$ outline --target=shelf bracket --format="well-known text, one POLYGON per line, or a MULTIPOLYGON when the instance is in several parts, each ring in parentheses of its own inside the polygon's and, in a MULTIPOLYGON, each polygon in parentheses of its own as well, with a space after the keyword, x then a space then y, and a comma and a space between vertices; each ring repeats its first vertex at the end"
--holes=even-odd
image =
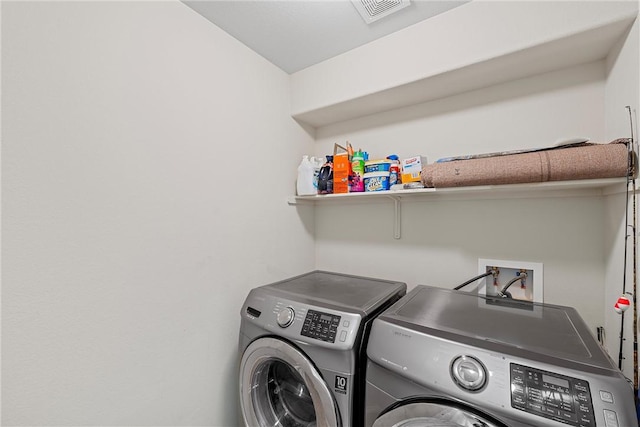
POLYGON ((394 239, 401 239, 401 201, 399 197, 387 196, 394 201, 394 239))

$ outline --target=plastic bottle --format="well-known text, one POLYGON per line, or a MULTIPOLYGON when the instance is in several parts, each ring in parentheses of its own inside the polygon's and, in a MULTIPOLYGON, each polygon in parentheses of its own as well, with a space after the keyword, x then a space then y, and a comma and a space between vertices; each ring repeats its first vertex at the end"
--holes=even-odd
POLYGON ((352 160, 352 179, 351 192, 365 192, 364 181, 364 156, 361 150, 357 150, 353 155, 352 160))
POLYGON ((313 157, 310 159, 314 169, 313 183, 314 189, 314 194, 317 194, 318 187, 318 183, 320 170, 324 163, 324 160, 320 157, 313 157))
POLYGON ((316 195, 316 190, 313 184, 314 167, 307 155, 304 155, 300 164, 298 167, 298 174, 296 186, 297 186, 297 195, 301 196, 310 195, 316 195))
POLYGON ((327 160, 320 170, 318 178, 318 186, 317 190, 318 194, 333 194, 333 156, 327 155, 326 158, 327 160))
POLYGON ((387 159, 391 160, 391 163, 389 171, 390 173, 389 182, 390 186, 401 183, 401 176, 399 160, 398 156, 394 154, 387 156, 387 159))

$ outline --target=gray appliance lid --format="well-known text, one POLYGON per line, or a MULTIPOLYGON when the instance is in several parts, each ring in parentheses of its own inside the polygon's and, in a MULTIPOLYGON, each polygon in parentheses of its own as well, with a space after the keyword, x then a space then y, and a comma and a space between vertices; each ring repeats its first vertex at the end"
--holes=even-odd
POLYGON ((288 296, 297 296, 300 300, 326 304, 359 311, 369 314, 377 309, 391 297, 397 294, 404 295, 406 288, 406 283, 317 270, 305 274, 260 287, 260 288, 275 290, 288 296))
POLYGON ((460 342, 469 342, 476 346, 480 343, 484 343, 488 346, 492 343, 502 344, 544 357, 553 357, 610 369, 613 363, 591 334, 583 320, 574 308, 547 304, 521 302, 482 296, 476 294, 427 286, 418 286, 401 300, 384 313, 379 319, 410 323, 416 331, 422 331, 434 336, 441 336, 445 338, 458 337, 460 342))

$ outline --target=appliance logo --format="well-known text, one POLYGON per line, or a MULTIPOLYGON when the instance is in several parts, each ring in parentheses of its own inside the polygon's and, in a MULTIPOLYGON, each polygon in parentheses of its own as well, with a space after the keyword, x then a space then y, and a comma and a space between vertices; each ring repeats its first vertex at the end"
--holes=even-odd
POLYGON ((344 377, 336 375, 335 380, 335 392, 343 394, 347 394, 348 380, 346 377, 344 377))

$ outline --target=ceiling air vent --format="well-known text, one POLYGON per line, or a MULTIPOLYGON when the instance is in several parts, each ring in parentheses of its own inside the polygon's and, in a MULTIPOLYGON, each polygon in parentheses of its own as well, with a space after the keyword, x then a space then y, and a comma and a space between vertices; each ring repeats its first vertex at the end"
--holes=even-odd
POLYGON ((410 4, 410 0, 352 0, 352 2, 366 23, 371 23, 402 9, 410 4))

